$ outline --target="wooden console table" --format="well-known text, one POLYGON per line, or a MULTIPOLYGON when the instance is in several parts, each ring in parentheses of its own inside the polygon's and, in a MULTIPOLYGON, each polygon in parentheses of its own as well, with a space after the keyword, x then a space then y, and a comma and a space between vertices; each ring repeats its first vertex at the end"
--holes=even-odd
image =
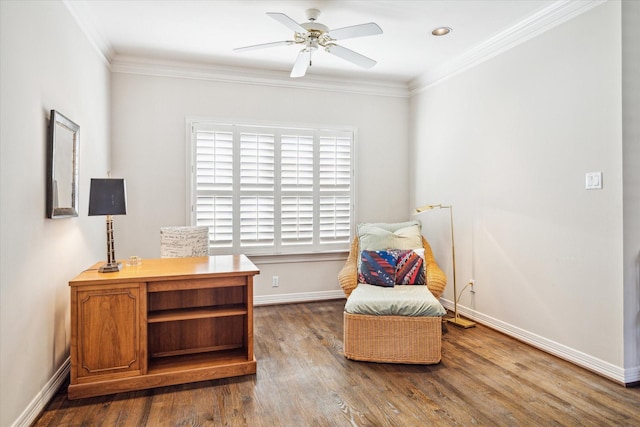
POLYGON ((72 399, 257 373, 253 347, 253 277, 260 271, 244 254, 207 257, 146 259, 139 266, 124 266, 120 272, 99 273, 97 264, 70 281, 71 299, 71 374, 68 397, 72 399))

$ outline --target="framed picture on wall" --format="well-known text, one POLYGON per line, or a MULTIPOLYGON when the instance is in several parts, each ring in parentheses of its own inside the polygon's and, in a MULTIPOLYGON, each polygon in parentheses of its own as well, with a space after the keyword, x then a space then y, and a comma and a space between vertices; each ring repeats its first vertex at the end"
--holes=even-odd
POLYGON ((78 166, 79 156, 79 126, 56 110, 51 110, 48 132, 47 157, 47 178, 46 211, 47 217, 52 219, 78 216, 79 170, 78 166))

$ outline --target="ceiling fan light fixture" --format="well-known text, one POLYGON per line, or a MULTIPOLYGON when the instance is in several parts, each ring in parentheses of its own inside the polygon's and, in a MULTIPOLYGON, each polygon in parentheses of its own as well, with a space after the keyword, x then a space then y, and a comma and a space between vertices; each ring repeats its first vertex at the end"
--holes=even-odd
POLYGON ((432 33, 433 36, 441 36, 448 35, 452 30, 452 28, 443 26, 444 27, 438 27, 433 30, 432 33))

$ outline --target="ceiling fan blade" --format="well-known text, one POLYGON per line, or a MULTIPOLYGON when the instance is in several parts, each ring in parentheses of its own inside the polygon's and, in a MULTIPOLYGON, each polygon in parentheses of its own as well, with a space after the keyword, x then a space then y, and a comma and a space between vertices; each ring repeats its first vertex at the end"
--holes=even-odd
POLYGON ((311 57, 311 51, 307 49, 302 49, 299 53, 290 75, 291 78, 301 77, 305 75, 310 63, 311 57))
POLYGON ((290 45, 296 43, 293 41, 277 41, 279 42, 274 42, 255 45, 248 46, 244 47, 236 48, 232 49, 236 52, 241 52, 261 49, 286 45, 290 45))
POLYGON ((298 23, 291 18, 284 14, 283 13, 267 12, 267 15, 271 17, 287 27, 297 33, 307 34, 307 30, 298 23))
POLYGON ((371 68, 377 64, 376 61, 358 53, 344 47, 336 45, 331 45, 326 48, 327 52, 350 62, 361 67, 366 68, 371 68))
POLYGON ((358 25, 340 28, 329 31, 329 35, 332 39, 337 40, 342 40, 352 38, 375 35, 383 33, 382 29, 375 23, 367 23, 358 25))

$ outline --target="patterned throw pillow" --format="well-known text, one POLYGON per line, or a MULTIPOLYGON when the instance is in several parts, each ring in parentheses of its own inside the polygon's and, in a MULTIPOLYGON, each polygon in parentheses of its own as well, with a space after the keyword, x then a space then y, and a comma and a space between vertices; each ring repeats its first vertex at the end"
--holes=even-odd
POLYGON ((404 251, 396 251, 395 285, 426 285, 426 277, 424 265, 424 259, 419 254, 412 250, 408 250, 404 251))
POLYGON ((361 252, 361 262, 358 274, 358 279, 359 283, 367 283, 373 285, 387 287, 393 287, 395 283, 396 262, 397 256, 393 251, 369 251, 365 250, 361 252))

